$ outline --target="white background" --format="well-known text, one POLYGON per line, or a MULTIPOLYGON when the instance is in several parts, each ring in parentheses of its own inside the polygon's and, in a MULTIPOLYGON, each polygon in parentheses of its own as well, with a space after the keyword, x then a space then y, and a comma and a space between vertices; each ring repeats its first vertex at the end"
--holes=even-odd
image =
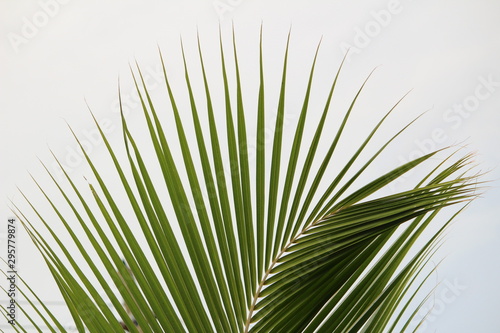
MULTIPOLYGON (((84 186, 81 175, 87 173, 77 154, 77 148, 64 121, 70 124, 79 137, 90 141, 89 154, 98 160, 104 157, 103 143, 92 143, 94 128, 85 104, 84 97, 97 118, 109 131, 110 140, 119 142, 121 133, 117 107, 117 78, 121 77, 124 96, 133 96, 128 65, 135 60, 140 63, 156 95, 167 96, 159 84, 157 44, 169 61, 173 77, 179 79, 178 91, 183 89, 179 44, 179 35, 185 42, 188 60, 196 64, 196 31, 197 27, 210 65, 217 62, 218 24, 228 42, 233 21, 242 55, 243 75, 249 75, 247 80, 250 104, 255 92, 255 69, 260 25, 263 21, 265 52, 270 60, 267 67, 271 77, 268 84, 271 94, 277 91, 279 64, 288 31, 292 27, 290 61, 292 89, 302 92, 316 44, 323 37, 318 66, 318 91, 325 91, 347 48, 351 46, 351 54, 342 74, 338 105, 343 107, 371 70, 380 65, 369 83, 353 119, 355 125, 344 142, 347 151, 362 139, 358 134, 366 132, 407 90, 414 89, 383 130, 382 141, 423 111, 430 110, 384 158, 379 168, 395 166, 428 150, 465 142, 468 150, 477 152, 476 160, 492 182, 490 189, 461 216, 446 237, 446 241, 436 258, 446 257, 435 278, 443 283, 436 292, 436 299, 442 306, 430 314, 423 331, 500 333, 500 261, 499 186, 500 93, 500 2, 492 0, 472 1, 459 0, 417 1, 259 1, 255 0, 185 1, 48 1, 2 1, 0 7, 0 218, 4 222, 10 215, 10 199, 21 205, 23 201, 16 188, 20 186, 35 203, 44 204, 29 176, 28 171, 43 183, 46 179, 38 157, 52 169, 49 147, 71 171, 72 175, 84 186)), ((60 299, 41 260, 25 236, 19 248, 20 270, 47 301, 56 301, 60 299)), ((140 110, 131 99, 128 114, 133 120, 140 110)), ((291 94, 291 123, 298 113, 291 94)), ((390 190, 402 189, 405 184, 400 183, 390 190)), ((1 232, 5 238, 5 223, 1 222, 1 232)))

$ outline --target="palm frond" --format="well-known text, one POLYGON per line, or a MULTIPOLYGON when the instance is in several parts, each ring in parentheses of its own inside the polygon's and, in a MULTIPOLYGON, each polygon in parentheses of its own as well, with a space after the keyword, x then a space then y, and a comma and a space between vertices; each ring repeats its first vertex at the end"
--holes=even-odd
MULTIPOLYGON (((44 185, 39 187, 60 224, 43 216, 35 203, 25 195, 35 217, 30 217, 16 207, 16 214, 40 252, 60 290, 79 332, 179 332, 395 332, 402 327, 406 329, 419 307, 419 292, 430 273, 423 274, 452 218, 442 223, 436 220, 448 206, 465 205, 477 196, 478 175, 471 173, 472 156, 439 158, 445 151, 433 152, 397 167, 365 184, 358 184, 371 165, 413 122, 399 130, 375 152, 368 147, 400 101, 378 122, 334 176, 328 166, 343 159, 336 158, 350 120, 371 73, 357 91, 332 138, 328 139, 334 121, 328 116, 343 64, 334 76, 320 111, 311 101, 320 43, 312 60, 298 120, 290 141, 284 136, 287 92, 290 33, 284 51, 275 123, 267 124, 263 34, 260 30, 258 96, 247 96, 243 90, 234 28, 229 53, 220 36, 220 69, 225 119, 219 119, 213 103, 214 89, 207 74, 200 38, 197 45, 204 94, 197 96, 192 80, 200 75, 192 75, 181 41, 183 67, 190 108, 180 109, 162 52, 160 56, 176 138, 163 119, 164 111, 157 110, 138 64, 130 70, 139 96, 146 128, 140 128, 121 114, 123 147, 114 147, 95 120, 116 175, 116 180, 107 180, 75 135, 90 169, 88 188, 79 188, 54 155, 65 176, 65 182, 59 181, 45 168, 60 196, 49 194, 44 185), (437 164, 414 188, 389 195, 376 195, 388 185, 411 170, 437 164), (442 226, 418 248, 424 233, 434 222, 442 226), (266 128, 274 127, 272 146, 266 147, 266 128), (255 133, 255 159, 248 158, 252 136, 247 133, 255 133), (245 98, 256 98, 256 110, 248 110, 245 98), (74 244, 62 242, 61 225, 74 244), (145 133, 149 136, 149 147, 137 139, 145 133), (248 117, 256 117, 256 128, 247 127, 248 117), (311 123, 310 112, 321 114, 318 122, 311 123), (304 134, 307 130, 314 134, 309 141, 304 134), (319 148, 323 144, 328 148, 323 154, 319 148), (360 163, 360 156, 367 156, 366 162, 360 163), (50 236, 42 237, 42 227, 50 236), (78 259, 70 248, 77 248, 78 259), (172 145, 181 148, 178 155, 172 145), (201 114, 209 120, 204 125, 201 114)), ((41 320, 52 332, 65 330, 45 305, 42 311, 28 316, 35 326, 41 320)), ((36 310, 36 296, 27 296, 36 310)))

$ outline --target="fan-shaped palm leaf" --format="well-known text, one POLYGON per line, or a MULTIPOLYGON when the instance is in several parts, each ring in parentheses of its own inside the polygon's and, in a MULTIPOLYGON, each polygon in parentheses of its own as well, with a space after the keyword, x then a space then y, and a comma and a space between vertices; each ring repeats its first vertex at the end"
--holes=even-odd
MULTIPOLYGON (((261 34, 259 75, 260 83, 255 111, 246 109, 242 87, 235 38, 232 47, 234 67, 229 68, 221 40, 220 48, 225 108, 225 122, 217 116, 199 42, 199 53, 205 96, 195 96, 187 63, 184 57, 185 79, 191 110, 179 108, 162 58, 166 89, 171 106, 180 154, 175 153, 161 113, 155 107, 138 66, 133 73, 147 128, 142 130, 130 125, 122 114, 124 151, 112 146, 103 131, 99 129, 117 175, 118 183, 105 179, 88 154, 83 152, 92 172, 88 188, 79 188, 64 170, 67 185, 61 183, 47 170, 61 196, 46 195, 47 201, 72 239, 82 259, 74 259, 69 246, 61 241, 59 224, 40 215, 36 204, 31 207, 52 237, 43 236, 27 215, 17 213, 47 264, 80 332, 170 332, 372 332, 393 331, 407 326, 418 307, 410 306, 425 277, 416 278, 434 252, 447 222, 413 254, 409 255, 424 231, 445 207, 471 200, 475 196, 476 176, 467 176, 471 156, 441 162, 413 188, 395 194, 378 197, 374 194, 410 170, 435 161, 441 152, 433 152, 395 168, 364 185, 356 182, 372 163, 405 129, 398 131, 364 163, 359 163, 360 156, 369 152, 368 145, 392 110, 377 124, 336 175, 327 172, 328 166, 341 160, 335 157, 364 83, 356 94, 332 138, 327 138, 337 121, 328 117, 340 70, 333 79, 322 109, 311 109, 310 102, 317 52, 312 63, 301 110, 292 140, 284 139, 287 83, 288 43, 285 51, 276 121, 268 124, 261 34), (255 133, 255 160, 249 157, 250 133, 255 133), (149 136, 153 158, 139 138, 144 132, 149 136), (265 130, 273 126, 272 147, 266 146, 265 130), (322 115, 316 124, 309 124, 308 116, 313 111, 322 115), (126 201, 118 200, 115 194, 118 188, 124 190, 126 201), (249 129, 245 121, 256 116, 256 128, 249 129), (191 124, 185 127, 186 112, 190 112, 191 124), (320 141, 328 147, 326 153, 320 153, 320 141), (200 111, 209 119, 207 125, 201 120, 200 111), (305 130, 313 132, 312 140, 306 139, 305 130), (83 233, 75 232, 78 223, 83 233)), ((65 330, 44 306, 39 313, 48 331, 65 330)), ((37 314, 32 314, 32 324, 38 325, 37 314)))

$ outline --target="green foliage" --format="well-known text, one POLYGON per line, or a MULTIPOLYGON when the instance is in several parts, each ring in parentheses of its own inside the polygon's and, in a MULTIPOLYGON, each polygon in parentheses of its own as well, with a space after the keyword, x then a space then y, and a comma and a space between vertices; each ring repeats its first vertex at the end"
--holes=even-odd
MULTIPOLYGON (((266 99, 261 32, 259 81, 256 110, 246 110, 242 88, 235 37, 233 33, 233 68, 229 68, 221 39, 220 48, 226 121, 218 120, 212 102, 213 87, 207 75, 199 41, 199 54, 205 95, 195 96, 183 51, 186 84, 190 106, 188 110, 178 108, 164 62, 161 58, 180 154, 174 152, 172 135, 168 135, 160 111, 156 110, 139 67, 133 71, 134 80, 142 105, 146 128, 136 132, 122 114, 123 151, 111 145, 103 131, 99 129, 119 182, 106 179, 83 150, 93 175, 88 188, 79 188, 68 174, 64 186, 46 169, 60 193, 59 197, 46 195, 47 203, 59 218, 61 224, 47 220, 27 198, 36 215, 36 227, 21 211, 17 214, 43 257, 55 280, 80 332, 124 332, 124 325, 132 332, 390 332, 406 327, 419 308, 412 303, 428 275, 418 278, 439 244, 441 234, 452 219, 440 222, 434 219, 447 206, 468 202, 476 196, 477 175, 469 175, 470 155, 454 160, 438 158, 443 152, 434 152, 395 168, 366 184, 356 182, 380 155, 404 130, 399 131, 359 166, 360 155, 371 152, 367 147, 393 109, 375 126, 336 175, 327 172, 327 167, 334 163, 351 114, 364 85, 360 88, 339 124, 327 116, 341 69, 333 79, 322 110, 311 109, 310 104, 317 53, 312 63, 301 110, 292 140, 284 140, 287 81, 288 43, 285 51, 276 122, 268 124, 266 120, 266 99), (437 161, 435 168, 412 189, 385 196, 375 194, 408 171, 437 161), (79 255, 79 260, 59 236, 61 226, 68 232, 79 255), (434 222, 440 223, 440 229, 422 242, 423 232, 434 222), (265 130, 274 126, 272 147, 265 146, 265 130), (250 138, 255 135, 255 159, 249 159, 250 138), (312 111, 322 115, 316 125, 306 119, 312 111), (123 190, 128 200, 117 200, 113 194, 116 188, 123 190), (135 140, 145 133, 149 136, 150 148, 135 140), (256 128, 247 128, 248 116, 256 117, 256 128), (51 236, 41 236, 39 220, 51 236), (186 112, 190 112, 192 123, 185 127, 186 112), (209 123, 203 123, 199 113, 202 108, 209 123), (305 139, 304 131, 313 133, 312 140, 305 139), (200 105, 198 97, 205 98, 206 105, 200 105), (320 145, 328 147, 325 153, 319 149, 320 145), (152 148, 154 160, 146 153, 152 148), (329 138, 335 125, 339 129, 329 138), (134 216, 125 215, 125 211, 134 212, 134 216), (77 224, 83 232, 76 234, 77 224)), ((37 307, 39 300, 29 296, 35 302, 29 305, 39 312, 29 317, 34 325, 42 321, 53 332, 65 330, 46 306, 37 307)))

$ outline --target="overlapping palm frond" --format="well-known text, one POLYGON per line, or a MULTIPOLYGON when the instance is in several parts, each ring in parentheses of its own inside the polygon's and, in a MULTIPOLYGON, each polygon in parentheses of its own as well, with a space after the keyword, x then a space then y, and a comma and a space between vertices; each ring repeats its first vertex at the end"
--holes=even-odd
MULTIPOLYGON (((88 176, 90 188, 79 188, 60 163, 67 184, 62 184, 47 170, 61 196, 46 195, 47 202, 60 221, 47 220, 30 200, 37 222, 17 210, 18 216, 46 262, 80 332, 145 332, 395 332, 406 329, 418 309, 412 303, 428 273, 420 274, 438 246, 443 231, 452 219, 440 223, 440 229, 417 248, 426 229, 446 207, 471 201, 476 195, 477 175, 470 172, 471 157, 435 159, 445 152, 431 152, 360 185, 358 180, 381 154, 406 128, 396 131, 390 140, 374 152, 366 148, 399 101, 355 149, 337 174, 332 175, 327 167, 341 159, 336 158, 349 118, 364 87, 364 82, 342 118, 331 120, 328 114, 340 73, 340 68, 332 81, 322 109, 312 108, 310 100, 318 50, 312 63, 300 114, 291 141, 284 138, 287 88, 288 40, 283 60, 276 121, 268 124, 265 107, 267 95, 261 32, 257 110, 249 110, 244 101, 248 97, 243 90, 234 33, 230 66, 221 40, 220 47, 225 116, 223 121, 214 110, 212 84, 206 72, 202 49, 198 40, 199 57, 204 96, 196 96, 183 50, 185 77, 190 109, 180 108, 162 57, 165 86, 171 106, 169 111, 156 109, 139 67, 133 70, 134 82, 141 102, 146 128, 139 130, 122 115, 124 151, 112 146, 96 121, 119 182, 107 180, 82 147, 83 153, 93 175, 88 176), (376 196, 379 191, 409 171, 433 163, 436 167, 413 188, 392 195, 376 196), (79 256, 78 261, 59 235, 61 226, 67 231, 79 256), (175 140, 162 119, 163 112, 172 112, 177 136, 175 140), (266 146, 266 130, 274 126, 272 147, 266 146), (248 128, 247 117, 256 117, 256 128, 248 128), (322 115, 314 125, 307 116, 312 113, 322 115), (149 136, 150 147, 137 138, 145 133, 149 136), (52 237, 41 236, 39 220, 52 237), (118 187, 127 200, 118 200, 114 194, 118 187), (249 149, 255 143, 255 159, 250 159, 249 149), (359 162, 361 154, 372 154, 363 164, 359 162), (306 139, 305 130, 314 133, 311 140, 306 139), (191 119, 189 126, 184 123, 188 112, 191 119), (329 138, 335 124, 337 132, 329 138), (321 144, 329 148, 322 153, 321 144)), ((30 315, 33 325, 44 325, 52 332, 65 330, 48 308, 42 307, 39 314, 30 315)))

